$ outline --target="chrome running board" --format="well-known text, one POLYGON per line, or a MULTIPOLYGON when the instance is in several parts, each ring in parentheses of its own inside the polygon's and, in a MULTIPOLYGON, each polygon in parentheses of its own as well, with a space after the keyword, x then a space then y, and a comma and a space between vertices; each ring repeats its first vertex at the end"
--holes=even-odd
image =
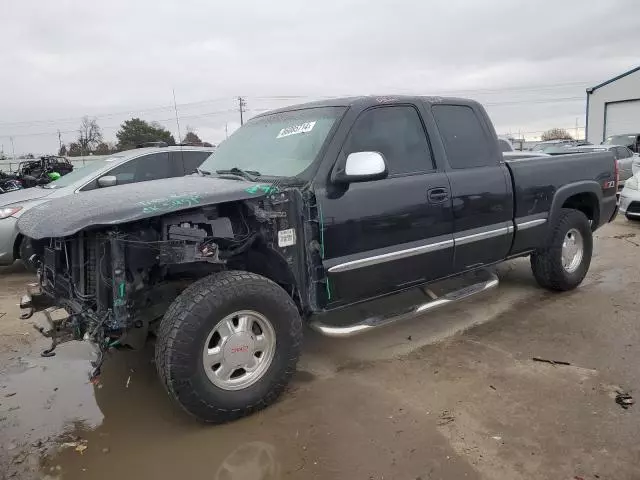
POLYGON ((493 272, 487 272, 488 279, 462 288, 448 293, 441 296, 436 296, 430 289, 425 289, 425 293, 433 299, 426 303, 414 306, 404 311, 384 316, 373 316, 353 324, 336 326, 325 323, 319 320, 313 321, 309 324, 313 329, 324 335, 332 337, 348 337, 363 333, 370 330, 401 321, 413 318, 438 308, 467 298, 498 286, 499 282, 498 278, 493 272))

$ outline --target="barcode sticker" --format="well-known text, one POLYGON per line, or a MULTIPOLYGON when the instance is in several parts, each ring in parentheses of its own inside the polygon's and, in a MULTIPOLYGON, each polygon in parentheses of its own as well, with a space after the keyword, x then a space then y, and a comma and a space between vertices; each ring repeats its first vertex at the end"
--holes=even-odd
POLYGON ((296 235, 294 229, 283 230, 278 232, 278 246, 282 248, 283 247, 291 246, 296 244, 296 235))

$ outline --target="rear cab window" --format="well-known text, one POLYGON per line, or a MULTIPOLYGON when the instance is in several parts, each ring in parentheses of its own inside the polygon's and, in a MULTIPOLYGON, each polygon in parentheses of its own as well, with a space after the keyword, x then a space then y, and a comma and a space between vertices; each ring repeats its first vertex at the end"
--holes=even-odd
POLYGON ((459 169, 498 165, 499 160, 495 155, 495 140, 488 134, 474 109, 466 105, 439 104, 431 107, 437 126, 445 148, 449 164, 454 169, 459 169))

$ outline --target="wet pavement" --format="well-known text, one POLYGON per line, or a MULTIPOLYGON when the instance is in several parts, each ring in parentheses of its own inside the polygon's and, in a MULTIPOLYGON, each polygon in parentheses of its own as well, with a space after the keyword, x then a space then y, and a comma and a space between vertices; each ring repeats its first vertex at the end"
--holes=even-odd
MULTIPOLYGON (((640 226, 620 220, 598 232, 595 257, 589 277, 577 291, 556 295, 535 287, 526 259, 513 261, 500 267, 500 288, 430 315, 350 339, 328 339, 306 331, 304 354, 291 387, 274 406, 249 418, 221 426, 206 426, 193 421, 172 405, 156 377, 151 345, 141 352, 120 352, 108 358, 97 386, 87 382, 91 349, 82 343, 62 345, 53 359, 38 356, 48 344, 17 319, 17 295, 29 278, 18 266, 0 272, 0 325, 0 477, 83 479, 119 478, 302 479, 566 479, 640 479, 640 423, 637 404, 626 410, 614 402, 618 390, 634 394, 640 386, 638 300, 640 226), (536 362, 533 357, 567 362, 571 365, 536 362)), ((396 298, 385 303, 401 303, 411 300, 396 298)))

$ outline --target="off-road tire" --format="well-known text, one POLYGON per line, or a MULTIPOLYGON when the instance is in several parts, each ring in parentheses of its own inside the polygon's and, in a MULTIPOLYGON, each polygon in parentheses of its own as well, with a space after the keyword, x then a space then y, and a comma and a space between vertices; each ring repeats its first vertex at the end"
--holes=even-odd
POLYGON ((286 291, 272 281, 255 274, 236 271, 227 271, 208 276, 192 284, 173 302, 164 316, 158 329, 155 356, 158 373, 170 397, 187 412, 201 421, 213 423, 222 423, 234 420, 264 408, 274 402, 283 391, 294 373, 300 352, 302 337, 302 322, 297 307, 286 291), (275 353, 268 369, 258 381, 244 389, 232 391, 219 388, 208 379, 202 361, 202 354, 207 336, 217 323, 226 316, 240 310, 253 310, 265 316, 271 323, 275 331, 276 341, 275 353))
POLYGON ((531 267, 535 278, 539 285, 552 291, 566 291, 574 289, 582 282, 588 271, 592 257, 593 237, 588 218, 581 212, 577 210, 562 208, 554 223, 551 227, 545 242, 546 247, 537 250, 531 256, 531 267), (565 236, 570 229, 575 229, 579 231, 583 238, 584 243, 582 260, 578 267, 572 272, 567 272, 562 264, 562 247, 565 236))
POLYGON ((20 258, 27 271, 31 273, 37 273, 37 265, 28 259, 34 254, 33 246, 30 239, 26 237, 22 237, 19 247, 19 252, 20 258))

